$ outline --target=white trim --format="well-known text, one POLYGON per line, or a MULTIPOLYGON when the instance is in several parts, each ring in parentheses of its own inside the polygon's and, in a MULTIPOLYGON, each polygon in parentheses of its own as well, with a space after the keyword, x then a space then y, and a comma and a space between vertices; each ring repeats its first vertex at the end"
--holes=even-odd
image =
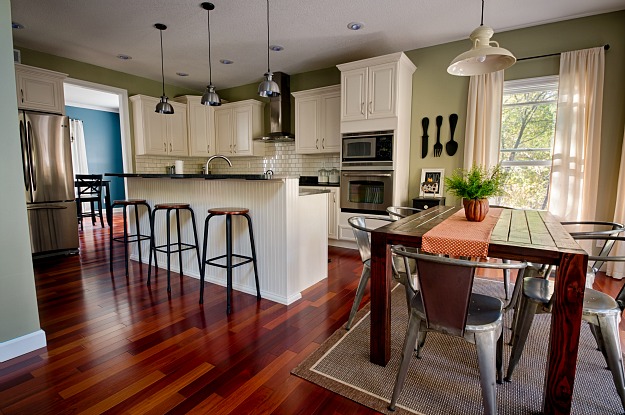
POLYGON ((106 106, 93 105, 81 103, 74 102, 66 99, 65 102, 65 106, 68 106, 81 108, 100 111, 116 113, 119 113, 119 110, 114 108, 104 107, 106 106))
POLYGON ((0 343, 0 362, 4 362, 14 358, 47 346, 45 332, 41 329, 31 333, 0 343))
POLYGON ((558 89, 559 81, 559 75, 551 75, 540 77, 526 78, 514 80, 504 81, 504 88, 503 93, 504 95, 509 94, 540 91, 546 89, 558 89))

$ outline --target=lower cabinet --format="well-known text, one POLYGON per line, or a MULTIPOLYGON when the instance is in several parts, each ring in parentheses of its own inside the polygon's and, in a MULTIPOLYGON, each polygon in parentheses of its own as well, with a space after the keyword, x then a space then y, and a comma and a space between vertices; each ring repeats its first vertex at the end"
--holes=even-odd
POLYGON ((340 210, 340 203, 339 205, 340 197, 340 188, 338 187, 305 186, 308 189, 329 190, 328 197, 328 239, 338 239, 339 233, 338 222, 340 210))

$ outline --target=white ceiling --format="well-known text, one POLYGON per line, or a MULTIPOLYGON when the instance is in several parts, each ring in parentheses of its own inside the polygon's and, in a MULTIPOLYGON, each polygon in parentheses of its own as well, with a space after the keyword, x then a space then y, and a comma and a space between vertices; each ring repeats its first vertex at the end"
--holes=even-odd
MULTIPOLYGON (((186 87, 201 91, 208 82, 207 12, 200 7, 201 0, 11 0, 12 20, 21 23, 26 28, 13 31, 15 46, 28 48, 160 81, 160 54, 159 31, 153 27, 153 23, 165 23, 169 28, 163 32, 165 79, 167 83, 186 87), (115 58, 119 54, 131 55, 133 59, 125 61, 115 58), (187 72, 189 77, 178 77, 175 72, 187 72)), ((293 74, 330 67, 337 64, 399 51, 405 51, 468 38, 468 34, 480 24, 481 1, 475 0, 270 0, 270 43, 284 46, 283 52, 271 52, 271 70, 293 74), (347 30, 347 24, 353 21, 364 23, 364 28, 358 32, 347 30)), ((213 67, 213 81, 217 90, 260 81, 266 69, 266 2, 262 0, 213 0, 216 9, 211 12, 211 43, 213 67), (225 58, 235 61, 233 65, 223 65, 218 61, 225 58)), ((498 32, 551 22, 625 9, 625 0, 489 0, 485 2, 484 23, 495 29, 495 41, 498 32)))

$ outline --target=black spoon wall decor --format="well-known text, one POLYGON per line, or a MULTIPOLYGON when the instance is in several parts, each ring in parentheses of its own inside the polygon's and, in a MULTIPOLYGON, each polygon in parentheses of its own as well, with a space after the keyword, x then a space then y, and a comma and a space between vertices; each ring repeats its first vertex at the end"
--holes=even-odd
POLYGON ((446 151, 449 156, 453 156, 456 152, 458 147, 458 143, 454 139, 454 135, 458 119, 458 115, 454 113, 449 116, 450 130, 450 141, 447 142, 445 146, 446 147, 446 151))

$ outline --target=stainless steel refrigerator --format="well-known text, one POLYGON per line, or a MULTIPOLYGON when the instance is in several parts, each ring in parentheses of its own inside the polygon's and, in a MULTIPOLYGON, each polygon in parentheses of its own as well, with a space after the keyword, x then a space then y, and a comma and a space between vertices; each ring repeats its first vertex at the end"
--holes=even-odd
POLYGON ((21 149, 24 183, 30 229, 31 247, 33 255, 77 252, 79 245, 77 219, 68 117, 65 116, 25 111, 19 111, 21 149))

